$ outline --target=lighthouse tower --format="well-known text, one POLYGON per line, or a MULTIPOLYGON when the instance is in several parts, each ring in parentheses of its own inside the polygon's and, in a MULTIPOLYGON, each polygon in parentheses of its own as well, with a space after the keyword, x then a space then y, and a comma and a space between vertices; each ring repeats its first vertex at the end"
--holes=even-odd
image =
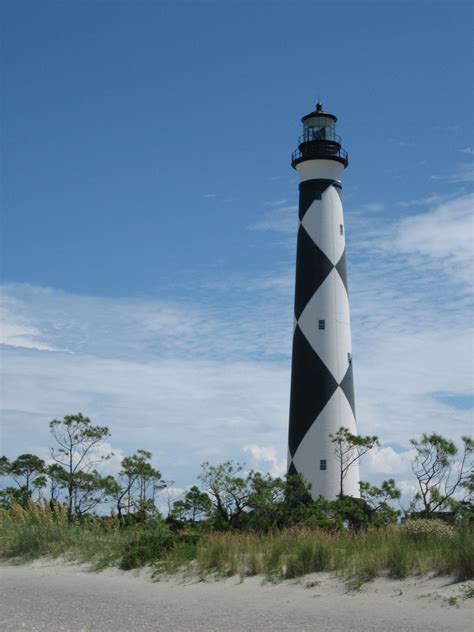
MULTIPOLYGON (((330 436, 343 427, 356 434, 350 318, 345 255, 345 227, 341 197, 341 174, 348 164, 348 154, 341 146, 341 139, 336 133, 337 117, 324 111, 319 102, 315 110, 302 118, 303 129, 298 148, 292 155, 292 167, 299 172, 299 223, 297 245, 295 296, 289 431, 288 474, 299 474, 310 484, 313 499, 321 495, 328 499, 335 499, 340 491, 340 470, 330 436)), ((344 494, 359 497, 359 472, 356 464, 350 467, 344 482, 344 494)))

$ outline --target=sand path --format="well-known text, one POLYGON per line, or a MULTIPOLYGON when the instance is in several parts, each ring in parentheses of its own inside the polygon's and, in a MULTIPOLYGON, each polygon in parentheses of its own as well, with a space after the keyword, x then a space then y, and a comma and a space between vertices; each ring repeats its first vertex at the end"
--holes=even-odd
POLYGON ((381 579, 366 584, 358 591, 348 592, 345 583, 326 574, 308 576, 300 582, 286 581, 275 585, 263 584, 261 578, 247 578, 241 583, 238 577, 222 581, 199 582, 188 580, 178 581, 174 578, 153 583, 146 572, 136 573, 110 569, 98 574, 88 572, 87 567, 41 561, 25 566, 0 565, 0 630, 12 631, 85 632, 134 631, 183 632, 292 632, 390 632, 394 631, 427 632, 466 632, 473 629, 474 599, 462 599, 467 584, 453 584, 448 578, 418 578, 401 581, 381 579), (449 603, 450 596, 456 598, 456 604, 449 603))

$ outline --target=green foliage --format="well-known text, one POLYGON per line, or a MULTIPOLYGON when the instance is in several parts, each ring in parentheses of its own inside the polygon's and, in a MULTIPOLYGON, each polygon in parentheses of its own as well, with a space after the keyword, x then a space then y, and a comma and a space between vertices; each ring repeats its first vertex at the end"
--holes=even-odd
POLYGON ((10 463, 9 459, 5 456, 1 456, 3 457, 0 457, 0 476, 7 476, 9 471, 10 463))
POLYGON ((114 564, 126 569, 152 564, 157 570, 170 572, 186 569, 205 578, 211 573, 228 576, 235 575, 265 574, 269 578, 299 577, 310 572, 329 571, 356 578, 359 583, 388 572, 394 578, 420 573, 435 572, 456 577, 463 581, 474 578, 474 541, 471 530, 451 527, 448 537, 437 530, 419 539, 403 526, 393 526, 382 529, 371 528, 355 533, 296 527, 266 534, 227 531, 220 533, 200 533, 195 529, 175 534, 161 521, 153 519, 149 523, 121 526, 118 518, 75 517, 72 523, 68 521, 67 507, 55 506, 30 501, 25 508, 15 503, 9 510, 0 510, 0 555, 28 559, 46 555, 93 563, 97 569, 114 564))
POLYGON ((409 574, 413 566, 413 559, 408 548, 399 546, 391 548, 387 557, 387 567, 391 578, 398 579, 403 579, 409 574))
POLYGON ((279 478, 273 478, 268 474, 263 476, 260 472, 256 472, 251 479, 251 487, 248 501, 249 513, 249 518, 247 524, 247 528, 251 530, 265 532, 278 527, 282 522, 281 509, 284 501, 285 485, 283 481, 279 478))
POLYGON ((144 450, 138 450, 134 455, 124 458, 121 463, 121 469, 116 481, 109 481, 109 495, 115 500, 118 517, 123 521, 124 517, 133 513, 142 521, 157 515, 156 500, 156 494, 167 486, 162 479, 161 472, 153 467, 150 462, 152 457, 152 453, 144 450))
POLYGON ((360 487, 361 499, 370 507, 371 511, 369 521, 373 526, 382 527, 396 523, 401 511, 394 509, 388 502, 400 499, 401 495, 401 491, 396 486, 394 479, 389 479, 383 482, 379 488, 366 482, 360 482, 360 487))
POLYGON ((193 523, 206 518, 210 515, 212 507, 212 503, 210 498, 205 492, 201 492, 197 486, 192 486, 189 491, 185 494, 184 498, 174 502, 171 514, 173 518, 182 521, 189 521, 193 523))
POLYGON ((351 467, 369 451, 374 447, 379 444, 377 436, 361 436, 352 434, 347 428, 342 427, 334 434, 329 435, 334 446, 334 452, 339 465, 339 495, 342 499, 344 495, 344 481, 351 467))
POLYGON ((22 506, 26 506, 31 499, 31 494, 28 493, 24 487, 16 487, 8 486, 1 490, 0 491, 0 508, 8 509, 10 507, 14 504, 18 504, 22 506))
POLYGON ((52 463, 46 466, 43 460, 33 454, 22 454, 13 461, 0 457, 0 474, 17 483, 0 491, 0 555, 25 559, 46 555, 93 563, 96 569, 115 564, 126 570, 152 564, 158 573, 187 569, 205 578, 210 573, 227 576, 264 574, 271 580, 302 576, 310 572, 331 571, 350 577, 357 586, 383 573, 399 578, 416 573, 437 572, 467 580, 474 577, 474 542, 470 526, 473 512, 472 497, 474 482, 471 459, 474 447, 473 440, 465 436, 461 453, 454 443, 435 433, 411 441, 416 453, 412 466, 420 488, 413 503, 422 507, 421 515, 431 518, 445 508, 452 511, 452 524, 430 519, 411 520, 396 526, 399 513, 392 505, 401 495, 392 478, 376 486, 366 482, 360 484, 361 498, 344 496, 344 480, 350 467, 378 442, 377 437, 354 436, 344 427, 331 437, 340 463, 340 494, 336 500, 312 499, 309 486, 300 475, 278 478, 252 471, 245 473, 241 464, 230 461, 217 465, 203 464, 199 479, 203 487, 193 486, 174 505, 167 522, 162 521, 156 506, 156 496, 166 485, 159 471, 151 465, 152 453, 142 449, 123 459, 118 477, 102 476, 98 466, 112 455, 104 454, 103 441, 110 435, 107 427, 94 425, 80 413, 49 423, 55 444, 51 449, 52 463), (117 516, 92 516, 92 511, 99 503, 113 499, 117 516), (49 492, 49 503, 42 497, 49 492))
POLYGON ((158 523, 156 526, 135 530, 132 535, 126 546, 119 565, 122 570, 128 570, 145 566, 145 565, 154 563, 161 559, 173 546, 174 541, 173 535, 165 526, 158 523))
POLYGON ((331 505, 335 522, 338 529, 346 528, 352 531, 358 532, 359 530, 367 528, 371 521, 372 511, 369 505, 361 498, 356 498, 348 496, 343 496, 334 501, 331 505))
POLYGON ((319 541, 305 538, 295 546, 295 551, 288 557, 285 574, 287 578, 299 577, 313 572, 317 572, 330 569, 331 563, 331 555, 329 543, 323 539, 319 541))
POLYGON ((251 489, 252 472, 246 476, 242 476, 243 468, 242 464, 228 461, 213 467, 207 461, 201 465, 202 471, 198 478, 202 483, 204 490, 211 500, 213 511, 213 523, 216 528, 226 528, 238 526, 239 522, 244 518, 242 514, 248 506, 251 489))
POLYGON ((82 514, 91 509, 103 501, 108 487, 107 483, 99 474, 95 466, 110 458, 112 454, 98 455, 97 450, 102 444, 105 438, 110 436, 108 428, 104 426, 93 426, 90 419, 79 413, 75 415, 67 415, 61 420, 54 420, 49 423, 51 433, 56 443, 55 447, 50 448, 50 453, 57 466, 54 473, 58 486, 66 491, 69 523, 73 520, 74 514, 82 514))
POLYGON ((429 435, 424 433, 420 439, 412 439, 411 443, 416 452, 412 465, 412 469, 418 483, 419 490, 415 496, 412 505, 412 511, 420 505, 425 517, 432 517, 436 512, 447 508, 456 512, 460 507, 459 501, 455 499, 456 493, 464 489, 468 496, 472 493, 473 477, 473 466, 474 440, 466 436, 462 437, 463 445, 461 456, 458 447, 451 441, 439 434, 433 433, 429 435))
POLYGON ((458 581, 465 581, 474 579, 474 540, 472 532, 465 529, 461 529, 457 536, 452 538, 451 542, 453 543, 451 556, 446 568, 445 572, 455 575, 458 581))
POLYGON ((15 502, 25 505, 33 497, 33 493, 42 489, 46 484, 47 480, 45 475, 45 462, 37 456, 30 454, 22 454, 11 462, 4 456, 0 458, 0 476, 9 477, 17 484, 17 488, 12 487, 8 487, 0 492, 0 506, 6 507, 15 502))
POLYGON ((32 454, 22 454, 9 464, 5 473, 13 478, 19 487, 24 487, 29 495, 34 488, 42 487, 45 480, 43 475, 45 467, 45 462, 40 458, 32 454))

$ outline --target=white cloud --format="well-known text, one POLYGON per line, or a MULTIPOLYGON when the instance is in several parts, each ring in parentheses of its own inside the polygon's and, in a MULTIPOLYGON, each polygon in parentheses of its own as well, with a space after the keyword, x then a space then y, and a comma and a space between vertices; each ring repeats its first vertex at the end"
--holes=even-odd
POLYGON ((254 223, 248 226, 248 230, 259 231, 268 231, 295 234, 298 226, 298 207, 294 205, 290 206, 276 206, 271 210, 265 213, 261 219, 254 223))
POLYGON ((409 141, 401 140, 402 139, 389 138, 388 141, 399 146, 400 147, 411 147, 415 146, 415 143, 409 141))
POLYGON ((474 148, 468 147, 464 147, 466 148, 460 149, 460 152, 466 154, 470 155, 474 155, 474 148))
POLYGON ((471 164, 464 164, 460 165, 455 173, 444 175, 434 175, 430 177, 435 180, 443 181, 447 183, 467 183, 474 182, 474 166, 471 164))
POLYGON ((286 460, 280 458, 280 454, 281 450, 277 450, 273 447, 266 447, 255 445, 245 445, 242 452, 250 454, 255 465, 255 469, 264 473, 269 473, 274 477, 281 477, 285 474, 287 465, 286 460))
POLYGON ((438 193, 429 195, 424 197, 401 201, 397 203, 397 206, 402 208, 423 207, 435 205, 439 204, 447 200, 461 196, 463 192, 458 190, 457 192, 445 194, 440 194, 438 193))
POLYGON ((402 493, 401 504, 406 507, 417 490, 417 483, 412 473, 411 464, 416 452, 412 449, 397 451, 391 446, 386 445, 379 448, 375 448, 364 457, 361 464, 362 479, 379 484, 384 480, 394 478, 397 486, 402 493))
POLYGON ((449 391, 454 398, 471 392, 473 375, 472 288, 472 195, 461 195, 426 212, 373 226, 364 215, 348 217, 350 238, 349 253, 349 280, 353 326, 354 362, 358 421, 363 432, 378 434, 383 441, 406 444, 409 438, 431 430, 457 437, 472 424, 472 411, 445 405, 433 398, 436 391, 449 391))
POLYGON ((264 206, 268 206, 275 207, 285 205, 287 201, 286 199, 279 199, 277 200, 264 202, 264 206))
MULTIPOLYGON (((462 196, 438 206, 432 211, 407 218, 401 221, 395 229, 391 246, 401 253, 428 258, 430 263, 438 266, 446 273, 460 280, 472 283, 474 268, 473 270, 474 218, 473 214, 474 204, 474 194, 462 196)), ((418 261, 413 264, 418 265, 418 261)))
POLYGON ((26 322, 15 313, 15 305, 10 305, 10 307, 0 307, 0 317, 1 321, 0 332, 0 344, 16 347, 21 347, 46 351, 52 351, 56 348, 45 343, 42 334, 39 329, 26 322))
MULTIPOLYGON (((291 330, 291 307, 272 315, 274 301, 290 294, 292 283, 289 276, 282 277, 269 275, 258 278, 227 280, 213 285, 213 290, 241 290, 230 303, 218 300, 204 305, 153 300, 118 299, 72 295, 61 291, 15 284, 5 285, 3 289, 5 319, 12 332, 35 332, 38 340, 17 338, 16 345, 40 349, 59 350, 110 358, 152 359, 158 357, 231 357, 266 356, 282 355, 281 341, 291 330), (262 319, 272 318, 272 329, 262 327, 262 319)), ((7 340, 11 344, 14 340, 11 334, 7 340)))
MULTIPOLYGON (((96 423, 110 425, 117 467, 120 457, 142 447, 154 453, 154 464, 168 480, 183 488, 195 482, 201 462, 249 458, 252 466, 278 475, 285 469, 286 453, 294 269, 287 261, 252 278, 237 275, 204 280, 210 298, 206 303, 88 297, 24 285, 5 285, 3 295, 8 345, 3 354, 3 447, 9 457, 28 450, 42 455, 48 442, 48 420, 81 410, 96 423)), ((473 412, 443 402, 433 394, 445 392, 453 399, 472 391, 472 295, 469 276, 472 263, 472 196, 463 194, 439 204, 433 199, 425 204, 438 204, 424 213, 378 223, 364 213, 348 212, 347 226, 357 412, 360 433, 378 435, 385 446, 366 461, 362 475, 375 482, 393 476, 408 489, 413 483, 407 467, 408 450, 396 451, 385 444, 408 447, 408 439, 435 430, 456 439, 470 430, 473 412)), ((296 223, 296 208, 275 206, 268 218, 292 217, 296 223)))
POLYGON ((118 446, 122 452, 115 451, 119 457, 124 453, 130 454, 139 448, 149 449, 154 454, 156 465, 166 479, 174 480, 179 485, 185 485, 194 480, 204 460, 218 461, 240 457, 242 435, 254 443, 285 444, 288 391, 288 369, 284 367, 254 362, 234 362, 187 360, 137 362, 58 353, 48 354, 27 351, 17 352, 5 350, 4 361, 10 372, 4 379, 3 414, 3 448, 9 456, 25 451, 28 446, 49 445, 48 420, 79 411, 88 414, 94 423, 108 425, 112 433, 114 447, 118 446))
POLYGON ((384 203, 378 202, 370 202, 372 203, 368 203, 363 206, 364 211, 374 212, 374 213, 383 211, 385 207, 384 203))

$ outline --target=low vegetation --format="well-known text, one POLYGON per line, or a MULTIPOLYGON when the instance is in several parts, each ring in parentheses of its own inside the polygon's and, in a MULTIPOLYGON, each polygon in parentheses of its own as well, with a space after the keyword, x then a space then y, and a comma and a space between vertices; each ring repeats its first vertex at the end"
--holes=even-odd
POLYGON ((439 521, 421 519, 410 523, 382 528, 371 528, 355 533, 343 529, 331 532, 319 528, 297 527, 264 533, 246 532, 211 532, 192 526, 175 533, 165 521, 155 519, 148 523, 123 526, 116 517, 90 517, 68 523, 67 509, 31 502, 25 507, 15 504, 0 512, 0 555, 22 561, 47 556, 80 562, 90 562, 97 571, 111 565, 127 570, 151 564, 156 574, 179 572, 192 573, 205 580, 208 576, 263 575, 271 580, 301 577, 308 573, 326 571, 366 581, 380 575, 396 578, 431 572, 454 576, 461 581, 474 578, 474 537, 469 527, 450 527, 439 521))
POLYGON ((412 574, 435 573, 453 576, 462 581, 474 578, 474 570, 472 440, 464 436, 462 450, 436 433, 411 442, 415 450, 413 470, 419 489, 407 510, 394 508, 401 494, 392 478, 376 486, 363 481, 360 485, 361 498, 344 496, 344 480, 348 467, 376 445, 377 437, 356 437, 343 428, 332 439, 341 464, 339 497, 331 501, 320 497, 313 501, 308 484, 299 476, 271 477, 229 461, 216 465, 203 463, 198 485, 194 485, 170 506, 166 519, 157 509, 157 496, 167 486, 148 451, 140 450, 122 460, 122 467, 116 476, 100 474, 100 465, 110 457, 98 448, 110 434, 106 426, 93 426, 88 418, 78 413, 49 423, 55 444, 50 449, 51 460, 48 464, 35 455, 24 454, 11 461, 5 457, 0 458, 0 474, 8 483, 0 492, 0 556, 20 562, 45 556, 90 563, 95 570, 115 565, 125 570, 150 566, 157 577, 163 573, 190 573, 199 577, 261 575, 272 581, 301 577, 312 572, 326 571, 349 578, 357 586, 381 574, 399 579, 412 574))

